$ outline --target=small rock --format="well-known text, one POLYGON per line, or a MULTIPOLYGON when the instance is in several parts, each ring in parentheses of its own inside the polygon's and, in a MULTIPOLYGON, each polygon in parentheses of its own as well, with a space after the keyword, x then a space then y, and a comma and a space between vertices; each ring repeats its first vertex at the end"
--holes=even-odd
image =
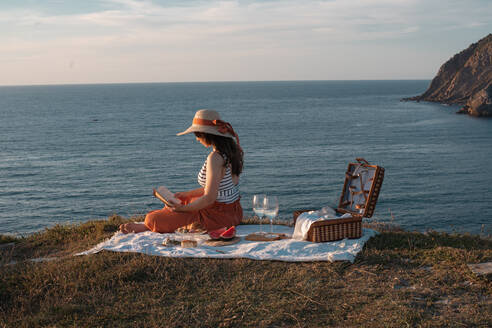
POLYGON ((469 114, 469 107, 470 106, 466 105, 464 106, 455 113, 457 114, 469 114))
POLYGON ((15 246, 15 244, 13 241, 12 243, 0 244, 0 249, 7 248, 15 246))
POLYGON ((484 262, 486 263, 474 264, 468 264, 468 266, 472 272, 473 272, 478 275, 485 275, 492 274, 492 262, 484 262))
POLYGON ((42 257, 40 258, 36 258, 30 259, 28 260, 35 263, 48 262, 60 259, 61 258, 55 257, 42 257))
POLYGON ((393 289, 398 290, 404 288, 408 288, 409 284, 409 282, 407 280, 400 278, 395 277, 394 280, 395 280, 395 284, 393 285, 393 289))
POLYGON ((441 298, 434 303, 436 303, 446 305, 450 304, 450 302, 449 298, 445 297, 447 298, 441 298))

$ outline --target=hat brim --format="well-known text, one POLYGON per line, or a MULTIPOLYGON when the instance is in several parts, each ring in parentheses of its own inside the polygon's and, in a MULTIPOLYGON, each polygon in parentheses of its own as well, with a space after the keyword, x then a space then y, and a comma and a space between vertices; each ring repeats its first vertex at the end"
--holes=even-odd
POLYGON ((198 125, 192 124, 189 128, 182 132, 176 134, 179 136, 191 133, 198 132, 211 134, 225 137, 234 138, 234 136, 229 133, 222 133, 218 131, 215 127, 211 126, 198 125))

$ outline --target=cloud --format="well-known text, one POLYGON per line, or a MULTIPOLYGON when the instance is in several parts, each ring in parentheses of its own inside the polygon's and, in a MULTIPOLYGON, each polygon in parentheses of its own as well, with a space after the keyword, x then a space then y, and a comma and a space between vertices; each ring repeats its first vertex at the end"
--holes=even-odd
MULTIPOLYGON (((145 63, 152 63, 154 70, 161 66, 162 71, 175 73, 172 78, 179 78, 179 74, 193 79, 188 67, 201 74, 200 78, 219 70, 221 64, 228 63, 230 70, 248 76, 250 63, 268 63, 276 74, 298 65, 297 72, 315 72, 320 65, 329 67, 331 59, 337 61, 338 66, 355 61, 365 62, 359 56, 365 53, 375 57, 395 51, 395 45, 409 39, 417 49, 417 40, 439 39, 449 30, 490 30, 491 2, 450 0, 444 5, 438 0, 407 0, 257 1, 168 1, 106 0, 93 7, 87 6, 82 10, 71 10, 67 2, 59 2, 64 10, 46 7, 0 8, 0 70, 7 63, 21 65, 56 65, 49 62, 66 61, 65 67, 72 67, 71 74, 80 69, 93 70, 95 76, 99 70, 114 75, 106 66, 122 65, 120 74, 127 70, 129 75, 136 73, 128 66, 138 66, 146 70, 145 63), (299 64, 299 58, 303 58, 304 64, 299 64), (334 59, 334 53, 341 54, 334 59)), ((268 71, 270 67, 264 67, 262 71, 268 71)))
POLYGON ((39 29, 44 38, 54 38, 73 33, 77 35, 114 35, 132 32, 151 34, 161 34, 181 32, 192 36, 244 36, 252 32, 258 37, 275 35, 280 38, 288 38, 293 31, 299 36, 309 37, 321 32, 331 35, 335 40, 354 41, 393 38, 433 26, 429 22, 439 21, 443 29, 451 24, 456 26, 461 21, 466 20, 466 12, 472 12, 474 16, 473 23, 461 24, 468 28, 485 24, 489 16, 478 9, 474 11, 469 4, 453 3, 453 11, 435 1, 405 0, 369 0, 348 1, 344 0, 318 1, 307 0, 303 1, 216 1, 194 2, 186 6, 175 3, 158 4, 158 2, 129 0, 105 0, 107 9, 81 14, 65 14, 53 15, 48 12, 16 11, 0 14, 0 22, 11 24, 10 30, 21 37, 24 28, 29 27, 39 29), (439 19, 433 12, 427 12, 426 8, 439 8, 439 19), (64 33, 58 29, 62 28, 64 33))

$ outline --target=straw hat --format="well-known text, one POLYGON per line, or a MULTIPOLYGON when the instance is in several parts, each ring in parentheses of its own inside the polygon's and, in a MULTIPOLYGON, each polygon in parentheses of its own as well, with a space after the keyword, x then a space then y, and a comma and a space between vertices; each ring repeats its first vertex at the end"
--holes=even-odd
POLYGON ((191 133, 195 132, 199 132, 211 134, 231 138, 235 138, 235 134, 232 128, 229 123, 222 121, 218 112, 213 110, 202 109, 197 111, 194 117, 192 125, 184 131, 177 134, 178 135, 182 135, 191 133))

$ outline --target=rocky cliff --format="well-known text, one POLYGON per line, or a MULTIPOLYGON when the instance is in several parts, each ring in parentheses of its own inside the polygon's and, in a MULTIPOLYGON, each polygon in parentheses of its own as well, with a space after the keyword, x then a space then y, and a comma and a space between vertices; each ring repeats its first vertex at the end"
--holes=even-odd
POLYGON ((426 92, 419 96, 406 99, 404 100, 427 101, 451 104, 461 104, 465 106, 458 112, 478 116, 492 116, 492 34, 490 34, 454 56, 440 67, 438 74, 434 78, 426 92))

